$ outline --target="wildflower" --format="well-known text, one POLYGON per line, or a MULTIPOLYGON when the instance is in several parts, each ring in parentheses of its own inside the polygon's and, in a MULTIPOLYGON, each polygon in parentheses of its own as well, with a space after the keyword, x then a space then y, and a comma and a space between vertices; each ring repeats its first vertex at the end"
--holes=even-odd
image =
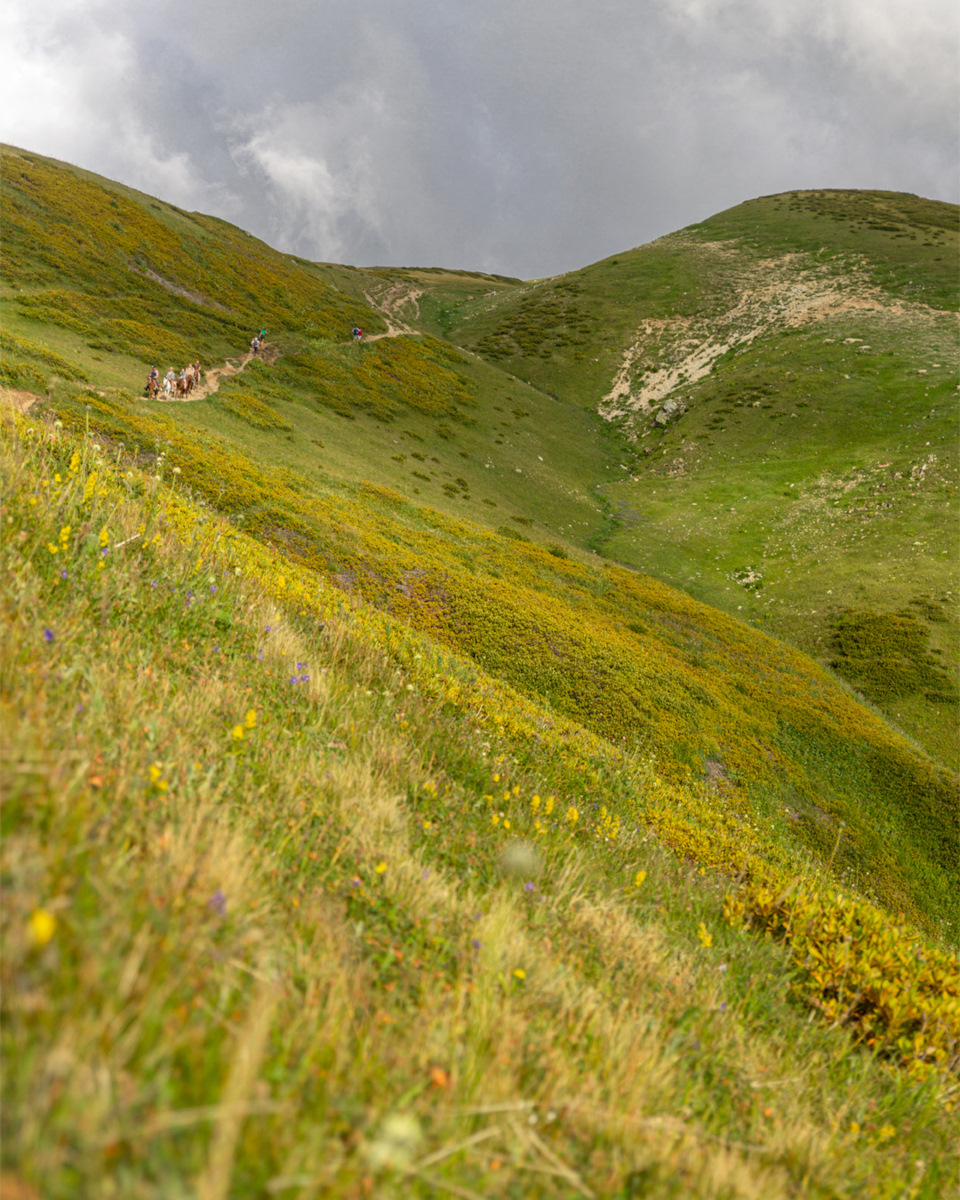
POLYGON ((524 884, 524 891, 528 893, 535 891, 535 882, 529 881, 524 884))
POLYGON ((570 806, 566 815, 566 819, 572 823, 576 823, 579 816, 578 811, 575 806, 570 806))
POLYGON ((163 780, 162 775, 162 766, 159 762, 155 762, 149 768, 148 772, 151 784, 159 791, 166 791, 168 786, 167 781, 163 780))
POLYGON ((251 730, 255 728, 257 720, 257 715, 255 710, 251 709, 246 713, 244 724, 246 728, 251 730))
POLYGON ((703 947, 708 948, 712 945, 712 935, 707 929, 704 922, 701 921, 698 927, 697 935, 700 942, 703 947))
POLYGON ((375 867, 376 874, 380 875, 384 874, 387 869, 387 864, 382 861, 375 867))
POLYGON ((218 916, 223 917, 226 915, 226 896, 222 890, 218 889, 208 900, 208 905, 218 916))
POLYGON ((51 555, 55 555, 59 552, 59 548, 56 544, 52 543, 47 543, 47 549, 51 555))
POLYGON ((515 978, 522 981, 526 978, 526 973, 524 969, 517 967, 512 973, 515 978))
POLYGON ((63 568, 60 573, 60 577, 65 580, 68 578, 68 572, 66 568, 63 568))
POLYGON ((548 816, 552 813, 555 801, 553 796, 548 796, 548 797, 545 803, 544 814, 548 816))
POLYGON ((894 1137, 896 1134, 896 1128, 890 1124, 886 1124, 879 1129, 877 1136, 880 1141, 884 1141, 894 1137))
POLYGON ((99 541, 101 548, 106 549, 109 544, 109 534, 106 527, 103 527, 100 532, 99 537, 99 541))
POLYGON ((237 725, 233 728, 232 735, 234 740, 239 742, 244 738, 244 729, 242 725, 237 725))
POLYGON ((53 937, 56 927, 56 917, 44 908, 37 908, 32 914, 29 921, 29 930, 34 944, 39 948, 45 946, 53 937))
POLYGON ((50 628, 44 629, 43 637, 46 642, 51 643, 55 640, 55 636, 50 628))
POLYGON ((476 951, 480 950, 482 946, 482 942, 476 938, 471 939, 471 944, 472 948, 476 951))
POLYGON ((644 869, 637 872, 635 877, 634 886, 638 888, 641 887, 647 876, 647 873, 644 869))
POLYGON ((535 813, 540 805, 541 801, 539 795, 535 794, 531 800, 531 807, 535 813))

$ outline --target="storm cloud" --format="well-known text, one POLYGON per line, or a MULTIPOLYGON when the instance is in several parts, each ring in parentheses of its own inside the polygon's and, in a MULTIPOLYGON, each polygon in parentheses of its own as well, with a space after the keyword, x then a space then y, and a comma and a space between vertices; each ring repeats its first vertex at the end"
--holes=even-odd
POLYGON ((358 6, 321 0, 277 0, 271 5, 213 0, 16 0, 6 8, 0 79, 3 140, 86 167, 180 205, 226 217, 280 248, 316 259, 368 265, 446 265, 533 277, 577 267, 653 238, 757 195, 797 188, 854 187, 902 190, 957 201, 958 21, 952 0, 613 0, 417 0, 370 0, 358 6))

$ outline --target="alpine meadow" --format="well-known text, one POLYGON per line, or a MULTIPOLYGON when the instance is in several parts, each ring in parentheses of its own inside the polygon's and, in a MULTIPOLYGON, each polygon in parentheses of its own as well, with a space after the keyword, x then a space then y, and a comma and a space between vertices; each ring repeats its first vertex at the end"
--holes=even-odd
POLYGON ((1 665, 2 1192, 25 1200, 433 1197, 760 1200, 935 1200, 956 1193, 960 1041, 958 941, 958 208, 904 193, 818 190, 767 196, 569 274, 531 281, 448 268, 359 268, 284 255, 225 221, 181 209, 64 163, 8 146, 2 151, 1 665))

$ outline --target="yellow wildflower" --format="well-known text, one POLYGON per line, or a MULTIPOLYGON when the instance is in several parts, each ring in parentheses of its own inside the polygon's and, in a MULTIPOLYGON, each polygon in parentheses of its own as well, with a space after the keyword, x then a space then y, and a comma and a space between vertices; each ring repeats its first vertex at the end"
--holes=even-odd
POLYGON ((378 875, 382 875, 387 870, 387 864, 382 861, 375 866, 375 870, 378 875))
POLYGON ((52 939, 56 928, 56 917, 44 908, 37 908, 32 914, 29 921, 30 934, 36 946, 43 947, 52 939))
POLYGON ((236 725, 233 729, 232 734, 234 741, 241 741, 244 736, 244 729, 242 725, 236 725))
POLYGON ((647 873, 644 869, 637 872, 635 877, 634 886, 638 888, 641 887, 647 876, 647 873))
POLYGON ((712 935, 707 929, 703 921, 701 921, 698 927, 697 934, 699 940, 703 947, 708 948, 712 945, 712 935))
POLYGON ((526 977, 526 973, 524 969, 519 967, 513 970, 513 976, 519 980, 524 980, 526 977))

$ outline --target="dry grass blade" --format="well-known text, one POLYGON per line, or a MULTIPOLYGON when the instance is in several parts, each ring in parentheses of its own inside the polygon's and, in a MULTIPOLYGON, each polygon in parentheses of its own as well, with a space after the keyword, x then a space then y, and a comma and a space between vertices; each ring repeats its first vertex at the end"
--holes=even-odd
POLYGON ((254 1083, 265 1051, 273 1014, 279 995, 276 985, 269 981, 260 985, 255 992, 246 1026, 241 1033, 224 1090, 223 1106, 228 1112, 215 1125, 206 1167, 197 1184, 197 1200, 227 1200, 236 1148, 246 1111, 246 1100, 254 1083))
POLYGON ((462 1198, 462 1200, 484 1200, 484 1197, 477 1192, 436 1177, 421 1174, 417 1176, 430 1186, 462 1198))
POLYGON ((461 1151, 498 1135, 502 1131, 498 1125, 492 1128, 483 1130, 450 1147, 446 1147, 428 1156, 418 1164, 411 1168, 411 1174, 417 1174, 425 1167, 433 1165, 461 1151))
POLYGON ((570 1167, 530 1128, 524 1128, 511 1120, 511 1126, 519 1140, 538 1151, 556 1170, 563 1177, 591 1200, 595 1200, 595 1194, 583 1181, 577 1173, 570 1167))

